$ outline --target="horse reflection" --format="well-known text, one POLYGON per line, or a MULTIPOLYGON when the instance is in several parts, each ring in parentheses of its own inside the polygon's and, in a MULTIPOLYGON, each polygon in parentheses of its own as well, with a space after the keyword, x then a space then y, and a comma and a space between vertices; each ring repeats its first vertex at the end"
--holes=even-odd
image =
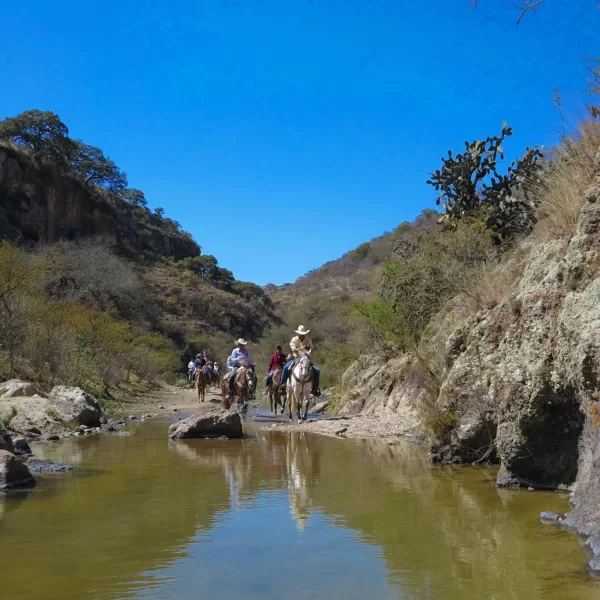
POLYGON ((317 440, 304 432, 292 432, 287 435, 269 431, 260 433, 257 438, 235 441, 199 440, 170 442, 169 447, 172 451, 185 458, 196 463, 203 469, 222 469, 225 480, 230 492, 230 508, 238 510, 244 507, 244 502, 258 496, 261 492, 283 490, 287 491, 291 514, 299 530, 303 531, 307 526, 313 506, 311 498, 313 489, 319 484, 321 451, 317 440))

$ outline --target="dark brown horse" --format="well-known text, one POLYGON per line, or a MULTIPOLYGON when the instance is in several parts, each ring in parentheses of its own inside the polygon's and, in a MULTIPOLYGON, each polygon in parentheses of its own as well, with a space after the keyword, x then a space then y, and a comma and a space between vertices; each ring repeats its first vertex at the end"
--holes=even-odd
MULTIPOLYGON (((233 399, 237 402, 237 406, 241 413, 245 413, 247 409, 248 403, 256 383, 256 375, 254 371, 254 367, 240 367, 235 376, 233 399)), ((222 406, 225 410, 230 408, 230 402, 228 398, 229 392, 229 380, 224 378, 221 385, 222 399, 222 406)))

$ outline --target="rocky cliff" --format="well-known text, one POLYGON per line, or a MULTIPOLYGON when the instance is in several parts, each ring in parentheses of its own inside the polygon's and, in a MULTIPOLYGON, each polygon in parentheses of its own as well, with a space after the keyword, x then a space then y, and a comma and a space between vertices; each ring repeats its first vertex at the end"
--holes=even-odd
MULTIPOLYGON (((593 552, 600 552, 600 509, 597 500, 600 494, 600 207, 600 186, 586 192, 574 232, 569 239, 538 243, 530 239, 520 249, 520 268, 514 284, 494 308, 470 315, 448 332, 442 345, 445 364, 436 399, 436 409, 448 416, 448 432, 443 441, 430 442, 430 457, 445 462, 469 462, 494 458, 501 464, 497 485, 572 490, 573 510, 563 523, 588 538, 588 545, 593 552)), ((393 411, 406 425, 406 430, 426 432, 424 406, 427 389, 414 366, 419 357, 407 355, 390 360, 362 357, 344 376, 344 394, 340 401, 341 413, 393 411)), ((600 572, 600 554, 590 562, 590 568, 600 572)), ((600 175, 600 151, 595 162, 600 175)))
POLYGON ((135 206, 108 193, 73 179, 56 175, 49 170, 38 166, 23 151, 7 146, 0 146, 0 238, 30 245, 55 242, 61 239, 77 239, 83 237, 94 237, 117 247, 131 257, 174 257, 178 259, 199 255, 200 249, 187 233, 177 230, 173 222, 152 214, 147 208, 135 206))

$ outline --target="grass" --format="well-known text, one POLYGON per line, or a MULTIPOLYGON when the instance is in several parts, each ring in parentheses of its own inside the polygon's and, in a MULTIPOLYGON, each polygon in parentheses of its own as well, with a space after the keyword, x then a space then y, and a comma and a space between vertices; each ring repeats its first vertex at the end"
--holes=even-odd
POLYGON ((586 191, 596 184, 597 167, 595 162, 600 146, 600 122, 586 121, 580 126, 577 136, 565 139, 562 145, 550 153, 551 161, 541 176, 534 189, 538 221, 533 232, 533 240, 539 243, 555 239, 569 238, 574 234, 586 191))
POLYGON ((1 417, 0 418, 0 425, 4 427, 10 427, 10 425, 13 419, 17 416, 18 412, 17 408, 13 405, 11 405, 10 409, 8 414, 1 417))

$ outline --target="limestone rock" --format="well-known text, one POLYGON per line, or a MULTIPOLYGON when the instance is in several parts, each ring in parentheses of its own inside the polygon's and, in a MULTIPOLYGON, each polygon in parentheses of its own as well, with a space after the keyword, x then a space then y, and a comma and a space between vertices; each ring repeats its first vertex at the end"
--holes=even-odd
POLYGON ((18 379, 12 379, 0 384, 0 398, 26 397, 46 397, 43 393, 31 383, 22 381, 18 379))
POLYGON ((0 450, 0 490, 7 489, 26 488, 35 486, 36 482, 26 465, 17 459, 14 454, 4 450, 0 450))
POLYGON ((169 438, 174 439, 197 438, 217 438, 223 436, 230 438, 239 438, 243 437, 242 423, 238 413, 231 411, 224 411, 217 409, 207 412, 199 413, 177 423, 172 424, 169 428, 169 438))
POLYGON ((101 425, 102 411, 100 406, 95 397, 77 387, 59 386, 55 386, 51 393, 52 404, 62 412, 66 420, 88 427, 97 427, 101 425))
POLYGON ((315 414, 319 414, 326 411, 327 410, 329 406, 329 402, 328 401, 324 401, 318 403, 314 406, 313 411, 315 414))

